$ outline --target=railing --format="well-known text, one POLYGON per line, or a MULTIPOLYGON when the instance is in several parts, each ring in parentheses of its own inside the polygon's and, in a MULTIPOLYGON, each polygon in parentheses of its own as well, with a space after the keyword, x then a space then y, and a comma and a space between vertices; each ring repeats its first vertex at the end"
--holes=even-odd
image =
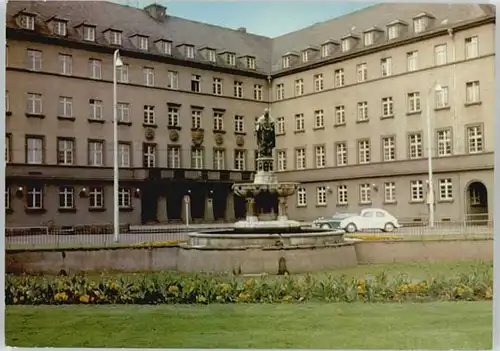
MULTIPOLYGON (((7 249, 67 248, 107 247, 141 245, 148 243, 179 242, 187 240, 190 232, 211 229, 229 229, 233 223, 214 223, 210 224, 195 224, 187 226, 182 224, 154 225, 138 226, 122 225, 118 243, 114 242, 113 225, 84 225, 69 227, 38 226, 28 227, 11 227, 5 229, 5 240, 7 249)), ((492 221, 474 219, 455 221, 436 221, 432 229, 425 220, 416 221, 406 219, 401 221, 402 227, 389 234, 404 239, 426 240, 440 238, 491 238, 493 234, 493 225, 492 221)), ((374 235, 388 235, 379 230, 368 230, 362 232, 374 235)), ((303 222, 303 226, 311 226, 312 222, 303 222)))

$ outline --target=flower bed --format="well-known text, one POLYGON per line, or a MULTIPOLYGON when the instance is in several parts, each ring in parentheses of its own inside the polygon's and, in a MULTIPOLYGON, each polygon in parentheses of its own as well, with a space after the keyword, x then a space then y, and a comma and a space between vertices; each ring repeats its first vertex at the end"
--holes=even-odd
POLYGON ((6 276, 6 304, 28 304, 32 305, 47 304, 142 304, 249 303, 298 302, 311 300, 333 302, 389 302, 451 300, 487 300, 492 298, 492 269, 479 269, 467 274, 463 274, 453 278, 439 277, 422 281, 413 281, 407 277, 401 276, 391 279, 384 273, 363 279, 349 278, 345 276, 318 275, 275 277, 267 276, 245 279, 227 275, 181 275, 177 274, 157 275, 138 275, 122 276, 118 278, 101 276, 96 278, 82 276, 64 277, 6 276))

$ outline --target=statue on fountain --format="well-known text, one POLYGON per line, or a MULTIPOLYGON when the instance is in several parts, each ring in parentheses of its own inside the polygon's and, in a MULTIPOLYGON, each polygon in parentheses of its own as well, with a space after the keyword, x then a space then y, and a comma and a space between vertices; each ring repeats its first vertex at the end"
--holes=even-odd
POLYGON ((272 150, 275 148, 276 144, 275 123, 274 119, 270 116, 268 107, 266 108, 263 115, 258 118, 256 123, 255 130, 257 138, 258 156, 261 157, 272 157, 272 150))

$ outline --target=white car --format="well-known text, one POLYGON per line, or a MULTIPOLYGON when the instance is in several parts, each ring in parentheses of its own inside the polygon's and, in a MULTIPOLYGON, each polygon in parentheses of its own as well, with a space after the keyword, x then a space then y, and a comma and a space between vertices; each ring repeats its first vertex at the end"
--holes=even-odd
POLYGON ((360 214, 338 214, 330 218, 320 218, 314 222, 314 227, 329 228, 336 228, 343 229, 350 234, 358 231, 378 229, 387 232, 391 232, 401 227, 397 219, 385 210, 375 208, 363 209, 360 214))

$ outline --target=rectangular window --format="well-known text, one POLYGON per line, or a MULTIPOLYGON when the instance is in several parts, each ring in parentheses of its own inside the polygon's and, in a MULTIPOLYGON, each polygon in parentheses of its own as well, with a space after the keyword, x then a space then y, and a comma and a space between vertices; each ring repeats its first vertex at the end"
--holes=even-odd
POLYGON ((322 58, 326 57, 330 55, 330 48, 328 44, 325 44, 321 46, 321 56, 322 58))
POLYGON ((371 204, 371 188, 370 184, 360 184, 360 189, 359 187, 360 193, 359 192, 360 197, 360 204, 371 204))
POLYGON ((26 112, 29 114, 36 115, 41 115, 42 113, 42 96, 41 94, 33 93, 28 93, 27 100, 27 108, 26 112))
POLYGON ((306 169, 306 155, 305 148, 299 148, 295 150, 296 164, 296 168, 297 170, 301 170, 306 169))
POLYGON ((392 76, 392 59, 391 57, 381 58, 381 73, 382 77, 392 76))
POLYGON ((110 30, 109 33, 109 39, 111 44, 114 45, 121 46, 122 44, 122 33, 119 31, 114 30, 110 30))
POLYGON ((223 149, 214 149, 213 157, 214 157, 213 161, 214 165, 213 168, 216 170, 224 170, 225 168, 225 150, 223 149))
POLYGON ((326 165, 326 153, 325 146, 323 145, 318 145, 320 146, 315 146, 315 164, 316 168, 324 168, 326 165))
POLYGON ((130 121, 130 105, 127 103, 120 102, 118 103, 117 104, 117 116, 118 122, 127 123, 131 122, 130 121))
POLYGON ((282 68, 288 68, 290 65, 290 57, 288 56, 282 58, 282 68))
POLYGON ((339 105, 335 107, 335 113, 336 125, 342 125, 346 124, 345 113, 345 106, 343 105, 339 105))
POLYGON ((222 79, 220 78, 213 78, 213 94, 216 95, 222 95, 222 79))
POLYGON ((319 206, 326 206, 327 204, 327 191, 325 186, 320 186, 316 188, 316 204, 319 206))
POLYGON ((336 89, 345 85, 345 80, 344 69, 338 69, 334 71, 334 82, 336 89))
POLYGON ((282 82, 281 84, 277 84, 276 89, 276 100, 283 100, 285 97, 284 89, 284 85, 282 82))
POLYGON ((26 138, 26 164, 42 164, 44 161, 44 141, 43 137, 30 136, 26 138))
POLYGON ((336 151, 336 165, 339 166, 344 166, 348 164, 347 146, 347 142, 340 142, 335 145, 336 151))
POLYGON ((259 84, 254 84, 254 100, 261 101, 263 100, 263 86, 259 84))
POLYGON ((338 185, 337 188, 337 205, 347 205, 348 203, 348 192, 347 185, 338 185))
POLYGON ((181 166, 181 156, 180 147, 178 146, 168 146, 167 151, 167 159, 168 167, 173 169, 180 168, 181 166))
POLYGON ((129 81, 129 66, 124 64, 125 65, 117 66, 116 65, 116 70, 117 82, 122 83, 128 83, 129 81))
POLYGON ((59 187, 59 208, 62 209, 74 209, 75 207, 75 200, 74 187, 64 186, 63 187, 59 187))
POLYGON ((144 67, 143 70, 144 85, 149 86, 154 86, 155 84, 155 79, 154 69, 152 68, 144 67))
POLYGON ((397 24, 396 25, 392 25, 387 28, 387 32, 388 40, 391 40, 396 38, 399 37, 399 28, 397 24))
POLYGON ((437 90, 436 93, 436 108, 445 108, 449 106, 449 100, 448 87, 441 87, 441 89, 437 90))
POLYGON ((314 88, 316 92, 321 91, 324 89, 323 74, 316 74, 318 75, 314 75, 314 88))
POLYGON ((217 62, 216 57, 216 51, 212 49, 207 49, 207 58, 209 62, 215 62, 213 63, 217 62))
POLYGON ((383 157, 383 161, 385 162, 394 161, 396 158, 396 153, 395 146, 396 148, 395 141, 395 137, 393 136, 389 136, 387 137, 383 137, 382 139, 383 157))
POLYGON ((301 187, 297 189, 297 207, 303 207, 307 206, 307 200, 306 189, 302 187, 301 187))
POLYGON ((324 114, 323 110, 316 110, 314 113, 314 118, 315 128, 324 128, 324 114))
POLYGON ((384 97, 386 98, 382 98, 382 117, 390 117, 394 116, 394 112, 393 99, 392 97, 384 97))
POLYGON ((213 130, 216 131, 223 131, 224 129, 224 124, 223 113, 221 112, 214 112, 213 117, 213 130))
POLYGON ((416 92, 413 92, 408 94, 407 98, 408 108, 408 113, 414 113, 419 112, 421 111, 420 98, 420 93, 416 92))
POLYGON ((467 133, 468 153, 471 154, 480 153, 484 151, 484 143, 482 130, 481 126, 477 125, 478 126, 471 126, 467 127, 467 133))
POLYGON ((138 45, 139 49, 144 51, 148 51, 149 44, 148 39, 148 37, 139 36, 138 39, 138 45))
POLYGON ((194 54, 194 46, 188 45, 187 44, 185 53, 187 58, 189 59, 193 59, 195 55, 194 54))
POLYGON ((101 60, 95 59, 90 59, 89 62, 89 78, 94 79, 102 79, 101 62, 101 60))
POLYGON ((200 109, 192 109, 191 113, 192 117, 192 127, 193 129, 197 129, 202 128, 202 110, 200 109))
POLYGON ((89 208, 94 209, 100 209, 104 208, 104 189, 99 187, 90 187, 89 192, 89 208))
POLYGON ((285 134, 285 120, 283 116, 281 116, 276 118, 276 133, 279 134, 285 134))
POLYGON ((86 25, 84 25, 83 28, 83 40, 93 42, 95 42, 95 27, 86 25))
POLYGON ((470 82, 466 83, 466 103, 475 103, 480 101, 480 82, 478 81, 472 81, 474 82, 470 82))
POLYGON ((61 36, 66 36, 67 34, 67 23, 64 21, 53 20, 53 30, 54 34, 61 36))
POLYGON ((360 140, 362 141, 358 141, 358 156, 359 164, 366 164, 370 163, 371 160, 370 143, 368 140, 360 140))
POLYGON ((146 168, 152 168, 156 167, 156 151, 157 149, 156 144, 152 143, 144 143, 143 146, 143 167, 146 168))
POLYGON ((479 56, 478 40, 478 36, 473 36, 465 39, 465 57, 466 59, 470 59, 475 58, 479 56))
POLYGON ((437 133, 437 153, 439 157, 448 156, 452 155, 452 133, 451 129, 446 129, 444 130, 438 130, 437 133))
POLYGON ((420 202, 424 200, 424 192, 423 181, 419 180, 415 180, 417 181, 412 181, 410 182, 411 200, 413 202, 420 202))
POLYGON ((422 135, 419 131, 418 133, 410 133, 408 136, 408 142, 409 158, 412 159, 418 159, 423 157, 423 146, 422 135))
POLYGON ((364 45, 367 46, 373 45, 374 41, 374 33, 372 32, 366 32, 368 33, 364 33, 364 45))
POLYGON ((33 15, 23 14, 20 17, 20 27, 24 29, 33 31, 35 28, 35 18, 33 15))
POLYGON ((60 70, 60 74, 67 75, 72 75, 72 55, 60 54, 59 53, 58 58, 60 70))
POLYGON ((118 204, 120 209, 127 209, 132 207, 132 203, 131 190, 130 188, 119 188, 118 193, 118 204))
POLYGON ((180 125, 179 116, 179 108, 175 107, 168 107, 168 126, 171 127, 177 127, 180 125))
POLYGON ((277 161, 278 171, 285 171, 287 168, 287 155, 285 150, 279 150, 281 151, 277 151, 277 161))
POLYGON ((247 57, 246 60, 246 67, 249 69, 255 70, 256 68, 256 59, 253 57, 247 57))
POLYGON ((295 81, 295 96, 300 96, 304 94, 304 84, 303 79, 298 79, 296 80, 295 81))
POLYGON ((167 88, 172 89, 178 89, 178 72, 176 71, 168 71, 167 74, 167 88))
POLYGON ((103 108, 102 101, 100 100, 90 99, 89 102, 89 109, 90 107, 89 115, 89 119, 96 120, 102 120, 103 118, 103 108))
POLYGON ((367 80, 367 63, 357 64, 357 81, 359 82, 363 82, 367 80))
POLYGON ((204 167, 204 156, 203 149, 195 147, 197 148, 191 148, 191 168, 194 169, 203 169, 204 167))
POLYGON ((357 120, 360 121, 367 121, 369 120, 368 113, 368 103, 365 101, 361 102, 360 101, 357 105, 357 120))
POLYGON ((407 53, 407 71, 409 72, 418 70, 418 51, 415 51, 407 53))
POLYGON ((42 209, 43 207, 43 188, 41 187, 35 186, 31 186, 27 188, 26 201, 26 208, 29 209, 42 209))
POLYGON ((74 163, 74 159, 75 149, 74 151, 75 144, 74 140, 69 138, 58 138, 57 142, 58 160, 58 164, 61 165, 73 165, 74 163))
POLYGON ((5 139, 5 163, 10 163, 11 161, 11 152, 12 146, 11 148, 12 140, 12 135, 10 134, 6 134, 5 139))
POLYGON ((143 123, 146 125, 154 125, 156 124, 155 119, 155 107, 151 105, 144 105, 143 112, 143 118, 144 116, 143 123))
POLYGON ((227 53, 226 60, 227 65, 231 66, 235 66, 236 63, 235 54, 231 53, 227 53))
POLYGON ((118 163, 119 167, 123 168, 127 168, 131 167, 131 147, 130 143, 119 143, 118 146, 118 163))
POLYGON ((59 97, 58 106, 58 117, 64 117, 69 118, 73 117, 73 99, 70 97, 59 97))
POLYGON ((451 178, 447 178, 445 179, 439 179, 438 184, 439 182, 439 197, 440 201, 449 201, 453 200, 453 191, 452 180, 451 178))
POLYGON ((416 33, 420 33, 426 30, 426 25, 427 23, 426 18, 421 17, 414 20, 413 27, 414 25, 414 32, 416 33))
POLYGON ((387 203, 395 203, 396 201, 396 187, 395 182, 388 182, 384 183, 384 202, 387 203))
POLYGON ((241 98, 243 98, 243 83, 239 81, 235 81, 234 84, 234 97, 241 98))
POLYGON ((447 45, 445 44, 439 44, 441 45, 436 45, 434 49, 434 62, 436 66, 443 65, 447 63, 447 45))
POLYGON ((308 51, 303 51, 302 54, 302 62, 307 62, 308 60, 308 51))
POLYGON ((304 131, 305 129, 305 125, 304 114, 302 113, 295 115, 295 131, 304 131))
POLYGON ((343 39, 341 42, 341 50, 342 52, 346 52, 350 50, 351 48, 351 40, 349 39, 343 39))
POLYGON ((100 141, 89 141, 88 144, 88 162, 89 166, 93 166, 98 167, 104 166, 104 142, 100 141))
POLYGON ((191 91, 194 92, 201 92, 201 76, 199 75, 192 75, 191 78, 191 91))
POLYGON ((244 116, 235 115, 234 123, 235 132, 239 133, 243 133, 244 131, 244 116))
POLYGON ((42 52, 38 50, 34 50, 28 49, 27 52, 27 69, 33 71, 41 71, 42 69, 42 52))
POLYGON ((245 160, 245 151, 241 150, 235 150, 234 153, 234 169, 237 170, 243 171, 246 169, 245 160))

